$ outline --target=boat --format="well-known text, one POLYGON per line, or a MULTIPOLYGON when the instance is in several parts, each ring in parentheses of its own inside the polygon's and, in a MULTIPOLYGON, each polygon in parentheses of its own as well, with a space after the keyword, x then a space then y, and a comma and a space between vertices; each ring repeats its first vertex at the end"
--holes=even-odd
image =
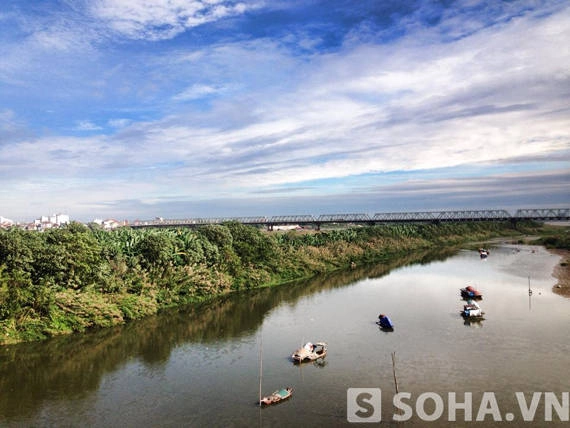
POLYGON ((471 300, 469 300, 465 306, 464 304, 463 312, 462 310, 461 315, 465 318, 473 319, 474 318, 482 318, 484 314, 484 312, 482 312, 481 308, 475 301, 471 300))
POLYGON ((317 342, 314 344, 308 341, 304 346, 296 350, 291 356, 294 362, 301 363, 301 362, 314 361, 325 357, 327 352, 327 344, 324 342, 317 342))
POLYGON ((378 316, 378 320, 377 323, 381 328, 386 329, 392 330, 394 329, 394 325, 390 318, 387 315, 381 314, 378 316))
POLYGON ((293 389, 291 387, 287 387, 275 391, 271 394, 260 399, 259 404, 261 406, 266 406, 278 403, 291 397, 293 389))
POLYGON ((464 299, 482 299, 483 296, 481 292, 476 289, 472 286, 468 286, 460 289, 461 295, 464 299))
POLYGON ((258 403, 260 407, 266 406, 278 403, 287 399, 292 395, 293 389, 292 387, 286 387, 275 391, 271 394, 267 396, 262 397, 261 390, 262 392, 262 376, 263 370, 262 365, 263 361, 262 346, 261 337, 260 340, 260 360, 259 383, 259 399, 258 403))
POLYGON ((489 251, 483 248, 480 248, 479 251, 480 256, 483 260, 483 258, 487 258, 489 254, 489 251))

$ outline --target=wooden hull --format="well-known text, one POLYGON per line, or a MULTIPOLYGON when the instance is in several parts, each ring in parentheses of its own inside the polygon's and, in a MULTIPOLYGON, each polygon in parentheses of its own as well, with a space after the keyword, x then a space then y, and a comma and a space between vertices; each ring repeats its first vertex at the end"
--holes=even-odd
POLYGON ((283 389, 275 391, 270 395, 264 397, 259 401, 259 405, 263 407, 276 404, 286 400, 290 398, 292 394, 293 389, 290 387, 288 387, 283 389))
POLYGON ((290 357, 292 358, 294 362, 299 363, 315 361, 322 358, 325 358, 326 354, 326 351, 323 352, 319 354, 317 354, 313 353, 305 356, 301 356, 294 354, 290 357))
POLYGON ((312 350, 307 349, 307 344, 303 347, 296 350, 291 356, 293 362, 298 363, 315 361, 323 358, 327 355, 327 350, 326 343, 322 342, 319 342, 314 345, 312 350))

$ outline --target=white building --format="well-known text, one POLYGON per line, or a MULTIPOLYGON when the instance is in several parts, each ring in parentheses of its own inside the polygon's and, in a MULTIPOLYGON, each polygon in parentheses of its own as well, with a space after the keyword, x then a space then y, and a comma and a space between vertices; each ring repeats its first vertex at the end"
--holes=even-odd
POLYGON ((38 219, 34 220, 34 225, 37 230, 42 230, 49 229, 55 227, 59 227, 70 223, 70 219, 69 215, 63 214, 54 214, 50 216, 42 216, 38 219))
POLYGON ((297 225, 275 225, 273 228, 273 230, 287 231, 292 230, 301 230, 302 228, 301 226, 297 225))
POLYGON ((70 219, 69 215, 63 214, 54 214, 50 216, 49 221, 53 224, 59 225, 68 224, 70 223, 70 219))
POLYGON ((93 222, 99 225, 106 230, 110 230, 115 229, 121 226, 125 225, 125 222, 120 222, 114 219, 104 219, 106 220, 98 219, 94 219, 93 222))
POLYGON ((0 216, 0 228, 8 228, 14 225, 14 221, 10 219, 0 216))

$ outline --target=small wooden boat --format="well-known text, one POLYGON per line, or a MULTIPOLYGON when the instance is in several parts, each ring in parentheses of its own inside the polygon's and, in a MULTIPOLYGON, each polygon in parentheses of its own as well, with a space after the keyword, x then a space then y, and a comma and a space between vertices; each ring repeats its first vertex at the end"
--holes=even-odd
POLYGON ((287 399, 291 397, 293 389, 291 387, 288 387, 275 391, 270 395, 263 397, 259 402, 259 406, 265 406, 275 404, 287 399))
POLYGON ((468 286, 464 288, 461 288, 460 290, 462 298, 467 299, 482 299, 483 296, 481 292, 476 289, 472 286, 468 286))
POLYGON ((394 325, 390 318, 386 315, 382 314, 379 314, 377 324, 383 329, 392 330, 394 329, 394 325))
POLYGON ((315 361, 325 357, 327 352, 327 344, 324 342, 318 342, 314 344, 308 341, 304 346, 296 350, 291 356, 294 362, 298 363, 310 361, 315 361))
POLYGON ((484 314, 481 309, 479 305, 475 302, 471 300, 469 300, 465 306, 464 304, 464 308, 462 312, 461 310, 461 315, 465 318, 473 319, 474 318, 482 318, 484 314))

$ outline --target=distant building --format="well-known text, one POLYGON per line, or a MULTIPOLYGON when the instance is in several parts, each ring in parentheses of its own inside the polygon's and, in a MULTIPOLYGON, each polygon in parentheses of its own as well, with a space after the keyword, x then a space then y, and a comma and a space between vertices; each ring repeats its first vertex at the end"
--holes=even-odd
POLYGON ((275 225, 274 227, 273 225, 273 230, 289 231, 290 230, 302 230, 302 227, 298 225, 275 225))
POLYGON ((121 222, 114 219, 104 219, 106 220, 99 219, 95 219, 94 218, 93 223, 100 225, 103 229, 108 230, 112 230, 119 227, 124 226, 129 223, 126 221, 121 222))
POLYGON ((11 227, 14 225, 14 221, 11 220, 2 216, 0 216, 0 228, 6 228, 6 229, 11 227))
POLYGON ((42 216, 34 221, 34 226, 36 230, 44 230, 52 228, 56 228, 70 223, 70 219, 69 215, 63 214, 54 214, 50 216, 42 216))
POLYGON ((50 217, 50 221, 54 224, 61 225, 70 223, 70 219, 69 215, 61 214, 55 214, 51 216, 50 217))

